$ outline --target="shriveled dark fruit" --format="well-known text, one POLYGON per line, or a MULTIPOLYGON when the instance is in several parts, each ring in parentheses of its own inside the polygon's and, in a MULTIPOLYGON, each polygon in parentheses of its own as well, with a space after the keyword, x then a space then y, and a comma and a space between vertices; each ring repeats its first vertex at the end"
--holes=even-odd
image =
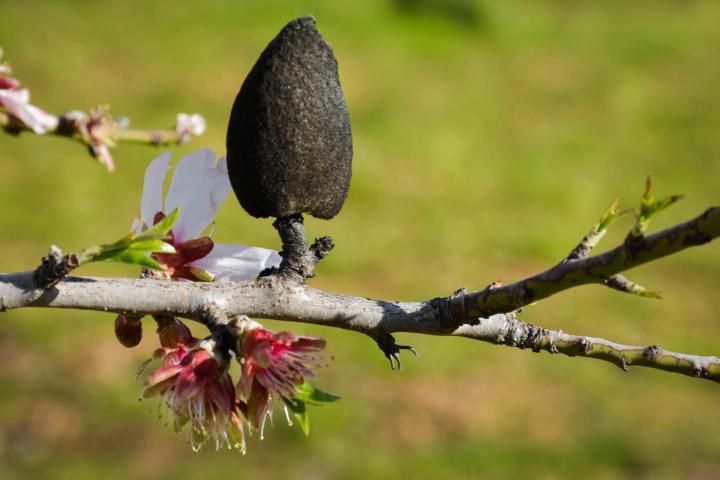
POLYGON ((314 17, 303 17, 290 21, 267 46, 243 83, 232 108, 227 135, 227 155, 229 175, 234 192, 245 210, 254 217, 284 217, 304 213, 323 219, 330 219, 340 211, 347 195, 351 174, 352 142, 349 118, 338 76, 337 63, 332 50, 317 30, 314 17))

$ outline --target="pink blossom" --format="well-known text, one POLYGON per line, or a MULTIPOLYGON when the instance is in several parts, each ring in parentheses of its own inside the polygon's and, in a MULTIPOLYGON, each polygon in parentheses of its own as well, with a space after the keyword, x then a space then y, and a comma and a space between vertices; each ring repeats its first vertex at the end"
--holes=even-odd
POLYGON ((279 265, 281 259, 277 252, 263 248, 215 243, 207 236, 201 234, 210 225, 231 189, 224 156, 218 160, 214 152, 208 149, 201 149, 182 158, 177 165, 169 189, 163 200, 162 186, 169 166, 170 154, 166 152, 151 162, 146 171, 141 207, 142 218, 136 223, 136 229, 145 228, 155 223, 160 217, 180 207, 179 217, 172 230, 172 243, 178 253, 156 255, 157 260, 167 266, 166 277, 196 280, 250 280, 262 270, 271 266, 279 265))
POLYGON ((112 137, 117 126, 114 120, 108 113, 107 107, 99 106, 92 108, 89 115, 83 111, 75 110, 65 113, 63 116, 67 124, 71 126, 75 133, 81 136, 83 141, 87 144, 91 155, 97 159, 99 163, 105 166, 110 173, 115 169, 114 162, 110 152, 110 148, 116 145, 112 137))
MULTIPOLYGON (((5 88, 0 90, 0 106, 6 109, 9 114, 38 135, 44 134, 51 130, 57 128, 59 122, 58 118, 29 103, 30 99, 30 94, 28 89, 24 88, 5 88)), ((11 77, 5 77, 6 79, 11 77)))
POLYGON ((243 372, 242 376, 245 382, 255 378, 271 393, 277 394, 285 398, 292 398, 296 392, 296 387, 304 382, 305 377, 315 377, 311 368, 317 365, 321 359, 319 353, 326 347, 326 340, 313 336, 298 336, 288 332, 275 333, 261 327, 249 330, 244 336, 242 342, 242 348, 244 359, 243 372))
POLYGON ((112 137, 112 134, 117 125, 107 111, 107 107, 96 107, 91 110, 89 120, 81 127, 85 129, 82 133, 86 136, 91 154, 98 160, 100 164, 105 166, 109 172, 113 172, 115 168, 113 159, 110 151, 110 147, 115 147, 115 143, 112 137))
POLYGON ((93 156, 98 160, 101 165, 104 165, 109 172, 113 172, 115 168, 113 159, 111 154, 109 148, 108 144, 100 142, 92 142, 90 145, 90 150, 93 156))
MULTIPOLYGON (((206 257, 214 248, 214 243, 209 236, 204 236, 195 238, 181 242, 177 241, 171 230, 169 237, 166 241, 174 247, 175 253, 155 253, 151 256, 160 263, 164 268, 162 275, 167 278, 176 279, 183 279, 193 281, 212 281, 215 277, 204 270, 193 265, 193 263, 206 257)), ((160 221, 166 216, 161 212, 157 213, 155 219, 155 223, 160 221)))
POLYGON ((297 392, 297 388, 309 377, 314 377, 313 369, 321 360, 320 352, 325 348, 326 340, 312 336, 297 336, 289 332, 276 333, 258 326, 247 331, 241 340, 242 360, 242 374, 237 388, 247 403, 247 416, 252 425, 262 429, 265 418, 270 411, 273 395, 292 400, 297 392))
POLYGON ((208 339, 200 341, 195 341, 187 345, 178 344, 176 348, 162 348, 158 352, 163 364, 146 378, 143 397, 160 396, 177 432, 188 425, 188 439, 193 449, 197 451, 209 440, 213 440, 217 449, 223 446, 240 449, 244 454, 245 446, 242 412, 243 405, 237 400, 232 380, 228 372, 228 359, 220 355, 214 341, 208 339))

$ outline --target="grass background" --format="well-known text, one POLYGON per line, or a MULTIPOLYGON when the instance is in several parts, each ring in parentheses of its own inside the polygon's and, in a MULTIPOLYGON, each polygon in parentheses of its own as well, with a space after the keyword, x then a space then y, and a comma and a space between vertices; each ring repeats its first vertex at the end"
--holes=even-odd
MULTIPOLYGON (((209 121, 206 136, 173 151, 179 156, 203 145, 223 153, 226 122, 236 91, 263 47, 291 17, 312 13, 336 53, 353 126, 355 157, 351 192, 342 214, 330 222, 308 221, 309 236, 332 235, 338 247, 320 267, 314 286, 357 295, 420 301, 463 287, 480 288, 496 279, 511 281, 545 268, 565 255, 616 196, 625 207, 637 204, 647 172, 654 172, 659 195, 686 191, 692 195, 653 222, 656 229, 690 218, 718 201, 720 178, 720 3, 713 1, 572 2, 568 1, 370 0, 354 2, 267 0, 181 2, 0 0, 0 44, 38 105, 54 113, 106 103, 138 127, 169 126, 178 111, 201 112, 209 121)), ((422 356, 406 359, 406 370, 393 373, 373 343, 359 335, 301 325, 269 325, 326 336, 334 361, 319 374, 318 385, 345 398, 339 404, 312 410, 313 432, 308 440, 279 420, 262 441, 250 439, 248 456, 208 449, 198 454, 158 421, 155 402, 137 402, 140 384, 132 379, 137 366, 156 347, 150 333, 138 349, 127 351, 113 339, 111 314, 24 309, 0 315, 0 478, 15 479, 284 478, 681 478, 720 478, 720 387, 705 381, 640 369, 626 373, 605 364, 491 346, 467 340, 398 335, 399 342, 416 345, 422 356)), ((0 271, 31 270, 52 242, 70 250, 120 237, 137 214, 144 167, 158 153, 149 147, 124 145, 114 151, 118 171, 110 176, 77 145, 64 139, 0 136, 0 271)), ((631 278, 666 295, 662 302, 635 298, 597 287, 580 288, 528 308, 522 319, 549 328, 703 354, 718 354, 720 254, 714 244, 633 271, 631 278)), ((217 217, 217 241, 279 247, 269 221, 249 218, 231 197, 217 217)), ((135 269, 115 266, 88 267, 83 273, 134 276, 135 269)), ((620 241, 630 222, 625 220, 605 242, 607 247, 620 241)))

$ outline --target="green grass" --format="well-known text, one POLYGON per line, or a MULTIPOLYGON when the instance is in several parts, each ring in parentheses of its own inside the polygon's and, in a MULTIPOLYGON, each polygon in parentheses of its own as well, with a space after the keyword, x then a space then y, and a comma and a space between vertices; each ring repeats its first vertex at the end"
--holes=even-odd
MULTIPOLYGON (((234 95, 257 55, 288 19, 312 12, 336 54, 353 124, 355 155, 351 192, 342 214, 330 222, 308 220, 310 236, 332 235, 338 247, 320 267, 314 286, 358 295, 416 301, 447 294, 460 287, 480 288, 496 279, 511 281, 550 265, 566 254, 617 196, 625 207, 638 205, 646 173, 654 172, 658 195, 686 192, 692 195, 653 221, 653 230, 690 218, 718 201, 720 178, 720 65, 718 58, 720 7, 715 1, 501 2, 422 0, 420 10, 402 11, 391 0, 348 3, 301 1, 120 2, 0 0, 3 25, 0 44, 37 104, 56 113, 106 102, 139 127, 170 125, 178 111, 200 111, 210 125, 206 136, 174 151, 177 157, 203 145, 224 151, 225 124, 234 95), (446 12, 448 1, 477 16, 471 23, 446 12)), ((342 402, 311 411, 314 432, 308 440, 277 417, 264 442, 251 438, 248 455, 208 451, 193 455, 183 438, 157 422, 154 402, 139 402, 135 368, 155 347, 148 322, 145 342, 137 350, 125 351, 112 337, 112 314, 24 309, 2 314, 0 384, 0 478, 268 478, 636 478, 710 478, 720 475, 719 387, 707 382, 637 368, 626 374, 603 363, 531 353, 455 339, 399 335, 401 342, 418 346, 422 356, 406 359, 403 373, 391 372, 373 342, 359 335, 294 324, 270 324, 326 336, 334 359, 318 378, 319 386, 343 397, 342 402)), ((158 152, 148 147, 122 146, 114 151, 118 171, 110 176, 77 145, 62 139, 0 136, 1 271, 30 270, 53 242, 68 250, 117 239, 137 216, 144 167, 158 152)), ((718 355, 720 257, 714 244, 632 271, 630 278, 665 294, 663 301, 643 300, 591 286, 562 294, 527 309, 522 319, 544 326, 631 343, 658 343, 669 349, 718 355)), ((249 218, 231 197, 221 209, 215 234, 218 241, 279 247, 269 221, 249 218)), ((134 276, 134 268, 92 265, 84 273, 134 276)), ((602 244, 618 243, 632 222, 623 219, 602 244)))

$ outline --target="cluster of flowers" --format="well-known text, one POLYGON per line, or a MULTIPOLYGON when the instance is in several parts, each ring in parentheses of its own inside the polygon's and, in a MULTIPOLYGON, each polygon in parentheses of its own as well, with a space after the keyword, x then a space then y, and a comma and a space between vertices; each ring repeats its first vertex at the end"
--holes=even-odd
MULTIPOLYGON (((266 419, 272 414, 272 399, 292 402, 306 378, 313 376, 312 368, 318 365, 325 341, 317 337, 297 336, 287 332, 275 333, 246 318, 236 323, 234 331, 238 341, 232 350, 241 366, 240 380, 236 383, 230 376, 231 350, 214 336, 203 339, 195 338, 187 327, 177 317, 155 316, 161 346, 151 360, 160 360, 160 367, 146 377, 143 397, 159 396, 176 430, 186 428, 191 445, 195 451, 208 441, 213 441, 218 449, 223 446, 245 450, 244 430, 262 430, 266 419)), ((204 232, 213 220, 221 204, 230 191, 225 158, 218 159, 211 150, 204 149, 182 158, 176 168, 168 192, 163 201, 162 188, 171 156, 165 153, 150 163, 146 172, 141 208, 142 218, 134 223, 133 230, 140 231, 147 228, 175 209, 181 208, 169 240, 177 252, 152 254, 165 269, 157 274, 163 278, 185 281, 219 281, 251 279, 265 268, 279 264, 281 257, 274 251, 255 247, 215 244, 204 232)), ((119 314, 115 324, 116 335, 123 345, 132 346, 139 342, 141 335, 141 319, 119 314)))
MULTIPOLYGON (((60 117, 53 115, 30 103, 30 91, 26 88, 22 88, 19 80, 11 75, 12 71, 8 63, 0 63, 0 113, 7 113, 12 122, 4 126, 9 127, 12 131, 27 129, 41 136, 50 132, 63 131, 65 135, 73 136, 86 144, 91 155, 110 171, 114 171, 114 163, 110 150, 115 144, 115 132, 121 128, 127 128, 129 122, 126 118, 118 122, 109 113, 107 106, 92 107, 89 114, 79 110, 71 110, 60 117)), ((207 127, 203 117, 197 114, 178 113, 174 129, 177 135, 177 143, 186 143, 191 137, 202 135, 207 127)), ((4 53, 0 47, 0 61, 4 53)))
MULTIPOLYGON (((21 81, 9 75, 12 73, 10 66, 6 63, 0 63, 0 105, 13 119, 37 134, 41 135, 57 128, 59 121, 58 117, 48 113, 30 103, 30 91, 26 88, 21 88, 21 81)), ((0 60, 2 60, 3 52, 0 48, 0 60)))
POLYGON ((208 441, 212 441, 218 449, 224 446, 245 451, 245 430, 258 429, 262 438, 265 422, 272 414, 272 399, 281 399, 288 421, 290 417, 286 401, 292 402, 306 378, 315 376, 312 369, 320 360, 320 352, 325 348, 325 341, 317 337, 295 335, 288 332, 275 333, 248 319, 240 322, 240 340, 237 346, 237 359, 241 366, 240 380, 235 384, 229 372, 231 357, 229 351, 222 349, 218 340, 211 336, 204 339, 195 338, 179 319, 171 317, 158 317, 158 330, 161 346, 152 357, 161 361, 160 367, 146 377, 143 393, 144 398, 160 396, 162 404, 177 432, 187 427, 188 440, 195 451, 208 441))

